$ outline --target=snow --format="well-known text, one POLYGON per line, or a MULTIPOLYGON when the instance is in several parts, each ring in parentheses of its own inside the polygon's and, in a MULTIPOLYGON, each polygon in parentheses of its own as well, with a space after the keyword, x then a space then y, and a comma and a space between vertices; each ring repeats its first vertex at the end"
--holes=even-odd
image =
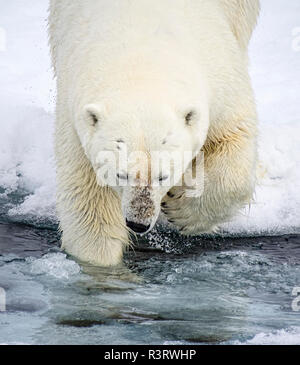
MULTIPOLYGON (((0 140, 0 197, 11 203, 8 213, 11 218, 31 216, 55 220, 55 173, 53 151, 54 108, 55 100, 55 84, 51 68, 47 40, 47 12, 48 2, 44 0, 0 0, 0 123, 1 127, 0 140), (13 203, 9 200, 10 194, 25 191, 29 194, 24 201, 13 203)), ((259 150, 261 166, 261 175, 254 202, 242 215, 224 228, 230 232, 247 234, 278 233, 300 232, 300 159, 299 155, 300 109, 299 97, 300 87, 300 2, 296 0, 262 0, 262 11, 257 28, 250 45, 250 71, 256 96, 260 122, 259 150)))
POLYGON ((47 43, 47 1, 34 0, 29 2, 24 0, 10 1, 0 0, 0 28, 5 47, 0 48, 0 123, 1 127, 0 142, 0 186, 5 189, 4 195, 21 189, 31 193, 22 204, 13 206, 10 211, 11 215, 31 215, 55 218, 55 175, 53 155, 54 100, 55 84, 52 73, 47 43))
POLYGON ((74 261, 66 259, 67 255, 60 253, 50 253, 43 256, 42 258, 36 260, 29 258, 26 260, 31 263, 31 273, 36 274, 46 274, 54 277, 54 278, 67 280, 74 275, 78 274, 80 271, 80 266, 74 261))
POLYGON ((274 331, 267 333, 262 332, 256 335, 251 339, 244 342, 238 341, 233 342, 233 344, 238 345, 300 345, 300 327, 291 326, 291 328, 274 331))
POLYGON ((272 233, 291 233, 300 231, 300 156, 299 152, 300 132, 300 105, 299 101, 300 81, 300 2, 296 0, 285 2, 281 0, 261 0, 262 7, 260 19, 250 45, 250 71, 255 92, 260 123, 259 153, 261 167, 259 185, 256 190, 255 202, 251 206, 250 212, 246 211, 244 216, 238 219, 229 227, 231 231, 242 232, 240 231, 259 233, 265 232, 272 233))

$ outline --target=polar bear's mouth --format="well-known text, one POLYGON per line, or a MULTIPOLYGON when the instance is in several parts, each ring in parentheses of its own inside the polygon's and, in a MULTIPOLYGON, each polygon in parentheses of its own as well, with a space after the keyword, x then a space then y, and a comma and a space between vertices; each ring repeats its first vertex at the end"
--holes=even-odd
POLYGON ((131 221, 130 221, 126 219, 126 223, 127 227, 134 231, 135 233, 142 234, 146 233, 149 229, 151 225, 146 225, 138 223, 131 221))

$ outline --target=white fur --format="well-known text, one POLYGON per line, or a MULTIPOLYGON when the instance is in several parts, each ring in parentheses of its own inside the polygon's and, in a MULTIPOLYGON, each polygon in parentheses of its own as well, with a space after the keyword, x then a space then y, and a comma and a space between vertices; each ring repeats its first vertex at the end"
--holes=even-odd
MULTIPOLYGON (((125 218, 153 226, 159 213, 161 200, 165 203, 164 213, 183 234, 196 234, 212 231, 215 226, 229 219, 245 204, 251 200, 255 182, 256 150, 256 109, 247 69, 248 63, 247 48, 259 11, 259 0, 50 0, 49 30, 53 64, 57 78, 56 148, 58 193, 57 204, 63 235, 63 247, 72 255, 97 265, 113 265, 121 262, 123 249, 128 245, 128 231, 125 224, 125 218), (205 154, 205 188, 201 198, 190 197, 185 194, 185 187, 153 187, 146 184, 145 189, 125 188, 119 189, 103 184, 98 177, 97 157, 100 150, 117 151, 117 146, 131 151, 180 151, 191 150, 194 157, 202 149, 205 154), (195 111, 194 118, 187 126, 184 117, 191 110, 195 111), (92 115, 96 115, 98 123, 94 125, 92 115), (125 142, 118 145, 117 139, 121 139, 125 142), (165 195, 170 188, 173 195, 165 195)), ((140 169, 142 175, 148 168, 142 161, 140 169)), ((164 171, 156 170, 151 172, 156 178, 164 171)), ((131 179, 132 171, 130 166, 126 172, 131 179)), ((111 166, 114 175, 119 172, 111 166)))

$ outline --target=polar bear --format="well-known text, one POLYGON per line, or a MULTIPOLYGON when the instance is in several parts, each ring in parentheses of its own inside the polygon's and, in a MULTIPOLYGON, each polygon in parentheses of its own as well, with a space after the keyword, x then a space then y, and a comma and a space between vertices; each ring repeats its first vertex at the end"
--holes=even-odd
POLYGON ((247 47, 259 13, 259 0, 83 0, 50 0, 49 35, 53 65, 57 80, 57 94, 55 148, 57 164, 57 209, 62 231, 62 248, 80 260, 96 265, 110 266, 121 263, 123 252, 130 242, 129 233, 143 234, 151 230, 161 212, 182 235, 195 235, 214 231, 218 225, 232 218, 252 197, 255 185, 255 174, 257 159, 257 114, 248 69, 247 47), (194 169, 194 162, 199 154, 204 154, 203 190, 199 196, 188 195, 185 179, 178 185, 178 171, 181 176, 194 169), (175 152, 181 157, 186 151, 190 152, 186 161, 182 162, 182 171, 173 165, 169 168, 163 156, 175 152), (127 156, 140 151, 140 157, 123 165, 115 157, 123 151, 127 156), (103 161, 103 154, 108 153, 110 157, 103 161))

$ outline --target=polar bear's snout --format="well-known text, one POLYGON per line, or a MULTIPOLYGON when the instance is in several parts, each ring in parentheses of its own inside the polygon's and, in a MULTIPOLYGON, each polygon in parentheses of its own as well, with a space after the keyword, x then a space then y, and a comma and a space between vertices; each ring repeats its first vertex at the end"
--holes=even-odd
POLYGON ((131 187, 129 193, 126 198, 122 205, 124 206, 123 210, 125 217, 127 226, 136 233, 143 234, 149 231, 154 225, 156 221, 158 214, 156 206, 154 197, 154 193, 151 187, 147 186, 141 187, 137 186, 135 187, 131 187))

